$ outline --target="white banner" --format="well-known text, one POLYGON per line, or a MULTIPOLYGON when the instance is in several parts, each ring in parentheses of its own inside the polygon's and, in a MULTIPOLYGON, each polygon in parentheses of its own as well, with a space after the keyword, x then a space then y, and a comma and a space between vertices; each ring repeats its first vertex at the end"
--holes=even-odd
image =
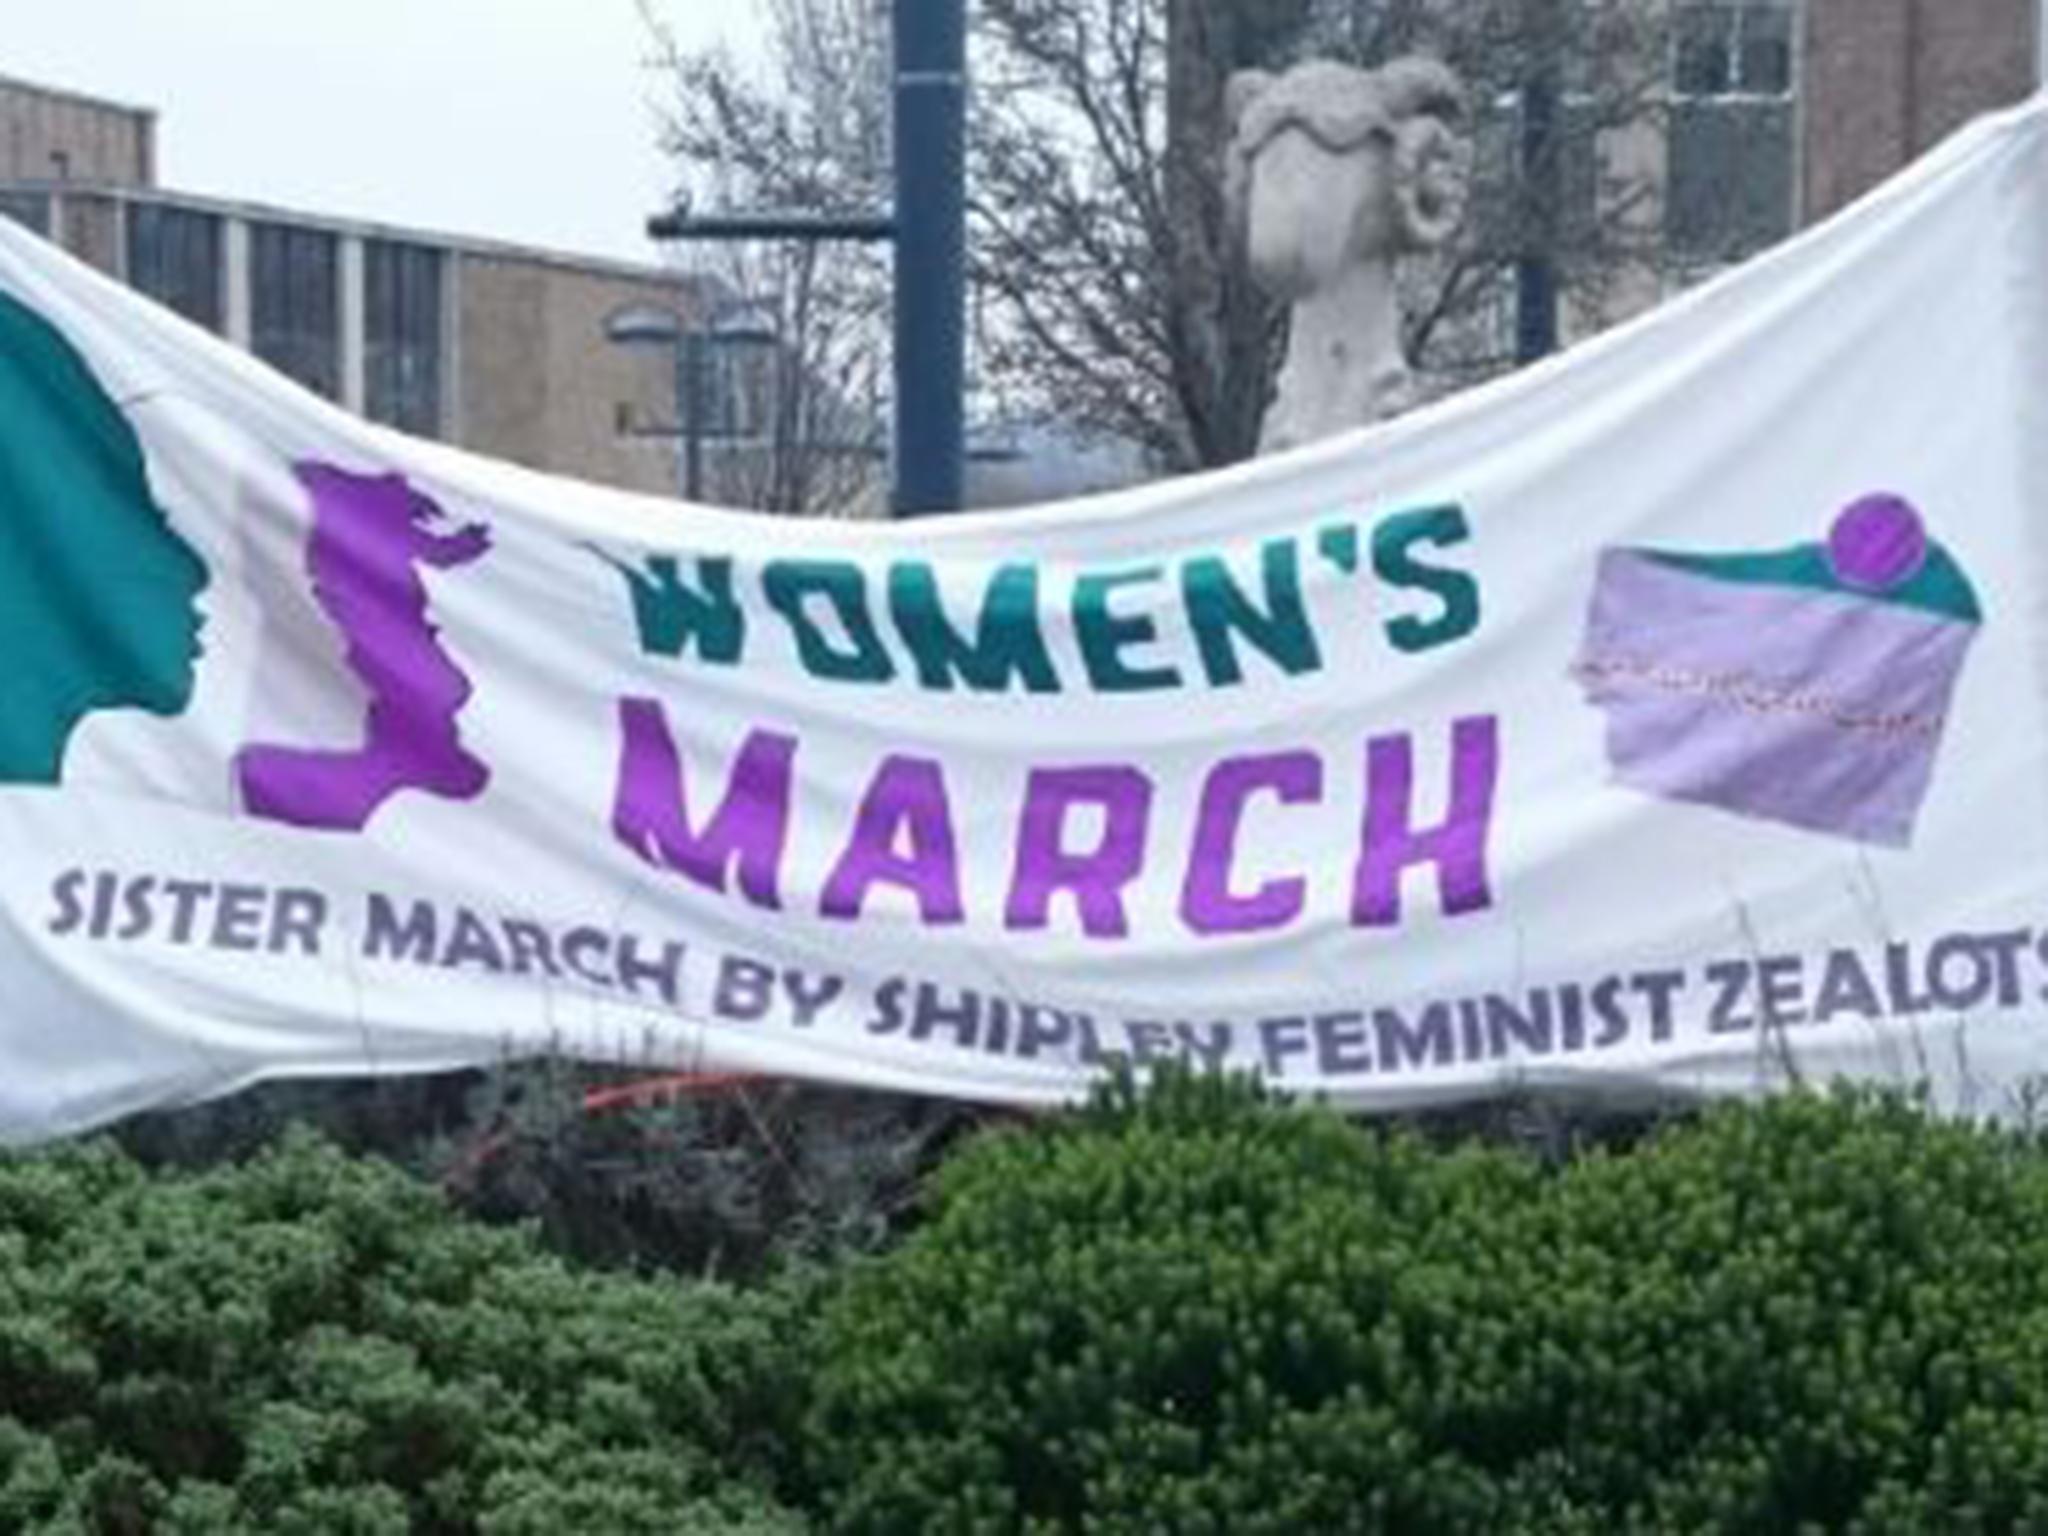
POLYGON ((275 1077, 438 1070, 552 1049, 618 1062, 792 1076, 1025 1104, 1064 1100, 1120 1059, 1243 1068, 1359 1108, 1412 1107, 1525 1087, 1722 1092, 1832 1076, 1928 1082, 1953 1106, 2009 1111, 2048 1065, 2048 623, 2048 103, 1983 122, 1826 227, 1563 358, 1374 431, 1280 459, 1080 504, 895 527, 758 520, 557 481, 365 426, 17 230, 0 229, 0 1135, 24 1141, 275 1077))

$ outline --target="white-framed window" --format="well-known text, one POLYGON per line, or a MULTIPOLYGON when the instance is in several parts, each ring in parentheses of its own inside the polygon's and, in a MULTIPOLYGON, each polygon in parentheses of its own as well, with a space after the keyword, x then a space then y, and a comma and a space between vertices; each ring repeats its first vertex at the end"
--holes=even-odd
POLYGON ((1679 99, 1721 98, 1731 96, 1786 98, 1794 91, 1794 7, 1789 0, 1751 0, 1747 3, 1699 3, 1683 0, 1674 11, 1673 91, 1679 99))
POLYGON ((1744 3, 1699 3, 1683 0, 1674 8, 1666 204, 1666 240, 1671 253, 1685 263, 1712 266, 1739 260, 1789 235, 1795 226, 1797 49, 1797 0, 1748 0, 1744 3))

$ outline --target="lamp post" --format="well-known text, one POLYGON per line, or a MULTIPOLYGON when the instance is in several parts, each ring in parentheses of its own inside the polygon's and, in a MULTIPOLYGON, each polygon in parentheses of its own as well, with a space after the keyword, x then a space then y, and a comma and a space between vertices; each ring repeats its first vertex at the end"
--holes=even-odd
POLYGON ((966 33, 964 0, 894 0, 896 82, 894 124, 896 219, 894 302, 896 386, 895 452, 896 514, 903 518, 960 509, 964 495, 965 427, 965 100, 966 33))
POLYGON ((1560 128, 1561 94, 1559 74, 1563 9, 1555 0, 1523 0, 1521 18, 1524 77, 1520 89, 1520 128, 1518 155, 1521 176, 1520 251, 1516 263, 1517 362, 1529 364, 1556 351, 1559 339, 1557 249, 1562 191, 1560 128))
POLYGON ((700 217, 682 209, 649 220, 649 235, 662 240, 726 241, 760 239, 894 243, 895 511, 900 518, 957 509, 962 504, 965 452, 965 164, 966 0, 893 0, 895 206, 893 212, 834 218, 800 211, 700 217))
POLYGON ((605 326, 606 339, 618 345, 666 348, 672 353, 677 436, 681 443, 681 491, 686 501, 701 502, 704 498, 704 444, 713 434, 706 430, 713 399, 712 370, 721 358, 738 349, 773 348, 780 339, 774 327, 761 321, 761 305, 740 299, 716 306, 704 324, 687 325, 675 311, 657 306, 634 306, 611 315, 605 326))

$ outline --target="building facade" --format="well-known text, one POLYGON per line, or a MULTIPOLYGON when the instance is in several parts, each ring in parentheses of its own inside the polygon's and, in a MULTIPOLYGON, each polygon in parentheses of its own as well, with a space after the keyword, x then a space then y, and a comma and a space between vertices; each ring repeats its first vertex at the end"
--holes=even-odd
MULTIPOLYGON (((0 77, 0 217, 9 217, 369 419, 539 469, 651 493, 677 490, 685 460, 709 461, 705 496, 745 504, 774 456, 765 409, 745 428, 728 417, 759 389, 721 388, 693 456, 680 448, 680 346, 619 345, 620 316, 673 315, 675 333, 710 334, 730 298, 660 270, 171 192, 157 185, 157 119, 153 111, 0 77)), ((1902 167, 1972 116, 2024 98, 2040 77, 2042 0, 1636 0, 1656 24, 1641 30, 1655 105, 1616 125, 1571 130, 1575 112, 1598 119, 1598 99, 1565 91, 1560 227, 1601 230, 1596 249, 1565 262, 1563 329, 1568 339, 1597 331, 1833 212, 1902 167)), ((1438 387, 1455 388, 1512 360, 1516 319, 1512 284, 1499 286, 1471 323, 1470 362, 1444 369, 1438 387)), ((1495 181, 1509 183, 1522 127, 1516 90, 1480 105, 1481 157, 1496 156, 1495 181)), ((1614 0, 1576 0, 1594 18, 1614 0)))
MULTIPOLYGON (((1974 116, 2013 104, 2034 90, 2041 70, 2039 28, 2044 0, 1629 0, 1631 26, 1607 28, 1630 53, 1599 68, 1575 59, 1558 108, 1555 234, 1547 244, 1559 280, 1561 332, 1567 343, 1603 330, 1826 217, 1888 178, 1974 116), (1604 87, 1572 82, 1610 77, 1604 87)), ((1526 151, 1525 97, 1510 74, 1477 107, 1480 165, 1495 198, 1514 210, 1523 194, 1515 162, 1526 151)), ((1471 365, 1454 355, 1437 386, 1453 389, 1514 364, 1519 298, 1513 281, 1501 281, 1462 342, 1471 365)), ((1617 10, 1615 0, 1571 0, 1577 46, 1588 48, 1617 10)), ((1513 252, 1520 235, 1511 231, 1493 250, 1513 252)))
POLYGON ((665 310, 686 330, 708 307, 701 287, 661 270, 167 191, 156 185, 154 113, 0 78, 0 212, 277 368, 305 386, 372 420, 542 470, 635 490, 672 493, 677 485, 674 356, 608 339, 608 320, 625 311, 665 310))
POLYGON ((1718 261, 1750 252, 1840 209, 1910 163, 1971 118, 2021 101, 2039 85, 2042 0, 1748 0, 1744 3, 1673 0, 1665 208, 1666 239, 1673 252, 1718 261))
POLYGON ((1805 61, 1801 74, 1801 212, 1808 220, 1824 216, 1866 191, 1977 114, 2022 100, 2040 84, 2042 0, 1806 0, 1805 61))
POLYGON ((111 185, 146 187, 154 184, 156 116, 153 111, 0 77, 0 183, 80 180, 111 185))

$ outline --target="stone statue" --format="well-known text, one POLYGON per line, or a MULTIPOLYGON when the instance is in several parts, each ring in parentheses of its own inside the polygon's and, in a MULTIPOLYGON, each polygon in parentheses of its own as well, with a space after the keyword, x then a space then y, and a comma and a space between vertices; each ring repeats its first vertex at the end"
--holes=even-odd
POLYGON ((1395 271, 1400 256, 1441 245, 1462 219, 1470 171, 1470 146, 1461 133, 1462 92, 1456 75, 1437 62, 1408 58, 1369 72, 1329 61, 1308 62, 1280 75, 1250 70, 1234 76, 1229 87, 1228 203, 1247 240, 1252 274, 1261 287, 1291 307, 1288 350, 1261 433, 1261 453, 1277 452, 1387 417, 1411 403, 1414 388, 1403 350, 1395 271))

